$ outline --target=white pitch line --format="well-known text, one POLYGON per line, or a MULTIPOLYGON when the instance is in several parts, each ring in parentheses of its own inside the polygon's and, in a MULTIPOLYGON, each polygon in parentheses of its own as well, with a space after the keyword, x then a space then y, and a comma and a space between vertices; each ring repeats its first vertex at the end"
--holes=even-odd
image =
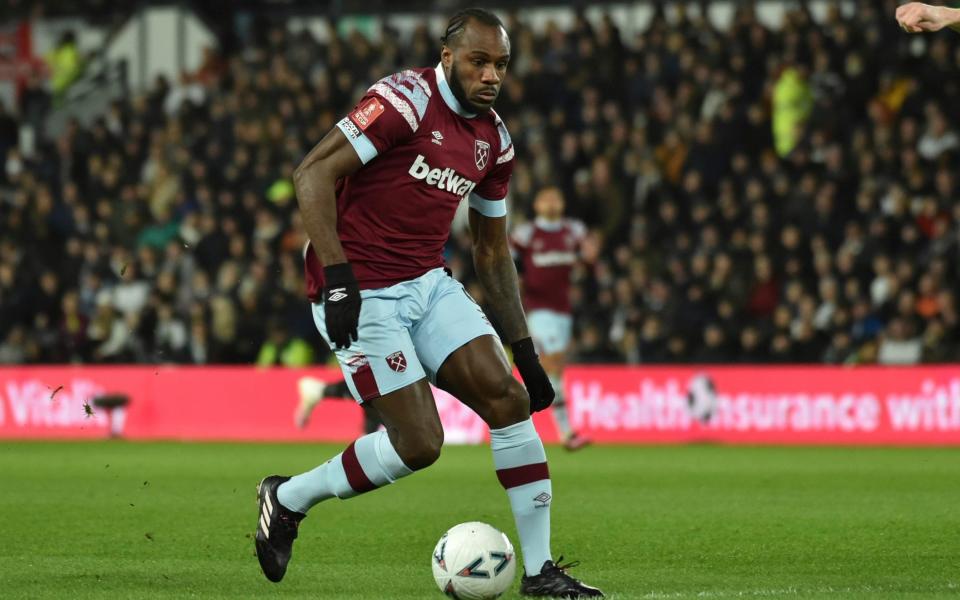
POLYGON ((832 587, 811 588, 807 589, 794 587, 770 589, 712 591, 668 592, 649 592, 640 597, 653 600, 663 600, 677 598, 727 598, 760 597, 794 596, 802 594, 837 594, 898 592, 909 593, 934 592, 949 590, 960 590, 960 583, 954 582, 949 582, 941 586, 918 589, 907 589, 878 586, 871 586, 836 588, 832 587))

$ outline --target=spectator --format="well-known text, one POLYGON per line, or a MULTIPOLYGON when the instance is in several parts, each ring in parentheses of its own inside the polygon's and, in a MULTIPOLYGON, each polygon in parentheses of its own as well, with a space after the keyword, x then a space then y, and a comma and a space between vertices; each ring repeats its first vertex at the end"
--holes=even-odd
POLYGON ((726 338, 722 329, 717 324, 710 324, 705 328, 702 343, 693 358, 694 362, 701 363, 710 363, 714 364, 729 361, 730 353, 726 346, 726 338))
POLYGON ((921 157, 929 161, 935 161, 944 153, 957 149, 960 144, 960 139, 954 131, 950 129, 948 121, 937 104, 931 103, 927 108, 928 128, 918 143, 917 150, 921 157))
POLYGON ((17 325, 10 329, 2 343, 0 343, 0 364, 22 364, 26 362, 28 356, 26 331, 23 326, 17 325))
POLYGON ((189 358, 187 347, 189 339, 186 325, 176 314, 172 305, 166 302, 161 302, 157 309, 156 323, 152 341, 156 356, 155 362, 186 362, 189 358))
POLYGON ((773 93, 773 131, 776 151, 781 157, 785 157, 791 153, 799 142, 803 134, 803 127, 811 112, 813 98, 810 87, 807 81, 807 71, 805 67, 791 65, 784 68, 782 72, 774 84, 773 93))
POLYGON ((87 337, 94 345, 92 356, 95 362, 114 363, 129 362, 133 360, 131 332, 121 316, 117 314, 112 305, 109 296, 105 294, 98 297, 96 310, 87 329, 87 337))
POLYGON ((73 31, 66 31, 60 37, 55 47, 47 57, 47 63, 51 73, 51 84, 55 100, 58 103, 62 101, 69 86, 81 75, 83 68, 81 55, 77 45, 76 36, 73 31))
POLYGON ((592 363, 602 363, 619 362, 623 359, 611 345, 597 324, 589 322, 581 328, 580 335, 581 340, 576 357, 576 362, 587 364, 592 363))
POLYGON ((923 341, 913 335, 907 322, 900 318, 894 318, 881 338, 877 359, 880 364, 889 365, 911 365, 919 363, 923 352, 923 341))
POLYGON ((313 360, 313 351, 309 344, 302 339, 291 336, 289 330, 281 321, 274 319, 269 326, 268 338, 260 349, 257 357, 256 364, 262 367, 274 366, 297 367, 304 367, 310 365, 313 360))

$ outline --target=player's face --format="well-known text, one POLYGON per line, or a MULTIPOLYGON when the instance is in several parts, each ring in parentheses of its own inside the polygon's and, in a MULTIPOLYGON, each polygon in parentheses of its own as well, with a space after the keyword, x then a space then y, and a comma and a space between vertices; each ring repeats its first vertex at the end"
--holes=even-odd
POLYGON ((441 58, 445 67, 449 67, 449 77, 451 89, 458 101, 469 111, 478 113, 490 110, 498 97, 505 76, 510 55, 510 44, 506 33, 502 28, 489 26, 473 22, 468 24, 461 38, 454 49, 444 47, 441 58))
POLYGON ((552 189, 541 191, 537 196, 534 203, 534 210, 537 216, 549 220, 555 220, 559 219, 563 216, 564 206, 564 201, 562 196, 558 190, 552 189))

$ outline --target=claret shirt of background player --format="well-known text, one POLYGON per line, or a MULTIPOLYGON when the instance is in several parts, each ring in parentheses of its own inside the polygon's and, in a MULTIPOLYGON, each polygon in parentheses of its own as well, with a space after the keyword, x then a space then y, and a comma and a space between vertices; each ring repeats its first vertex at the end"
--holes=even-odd
POLYGON ((514 228, 510 238, 511 243, 521 262, 523 276, 524 306, 526 310, 546 309, 561 313, 571 313, 569 293, 572 270, 578 258, 581 245, 586 234, 586 228, 582 222, 566 218, 552 222, 538 218, 531 223, 523 223, 514 228))
MULTIPOLYGON (((337 124, 364 163, 356 173, 338 182, 337 197, 338 235, 361 289, 382 288, 415 278, 444 264, 442 253, 453 218, 461 199, 468 198, 470 207, 489 217, 506 216, 505 200, 512 170, 514 149, 506 128, 494 111, 477 114, 470 113, 457 102, 439 64, 436 68, 406 70, 382 79, 372 86, 352 111, 337 124)), ((318 299, 323 285, 322 265, 309 245, 305 250, 307 291, 311 299, 318 299)))

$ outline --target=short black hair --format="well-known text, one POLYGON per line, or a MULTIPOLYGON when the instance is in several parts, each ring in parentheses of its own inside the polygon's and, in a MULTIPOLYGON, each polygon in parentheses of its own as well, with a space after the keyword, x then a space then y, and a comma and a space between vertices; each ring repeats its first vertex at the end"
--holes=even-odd
POLYGON ((466 8, 453 15, 450 19, 444 34, 441 38, 441 42, 451 48, 457 42, 464 32, 468 23, 472 20, 476 20, 483 24, 494 27, 498 27, 506 31, 506 29, 501 20, 493 13, 487 10, 479 8, 466 8))

